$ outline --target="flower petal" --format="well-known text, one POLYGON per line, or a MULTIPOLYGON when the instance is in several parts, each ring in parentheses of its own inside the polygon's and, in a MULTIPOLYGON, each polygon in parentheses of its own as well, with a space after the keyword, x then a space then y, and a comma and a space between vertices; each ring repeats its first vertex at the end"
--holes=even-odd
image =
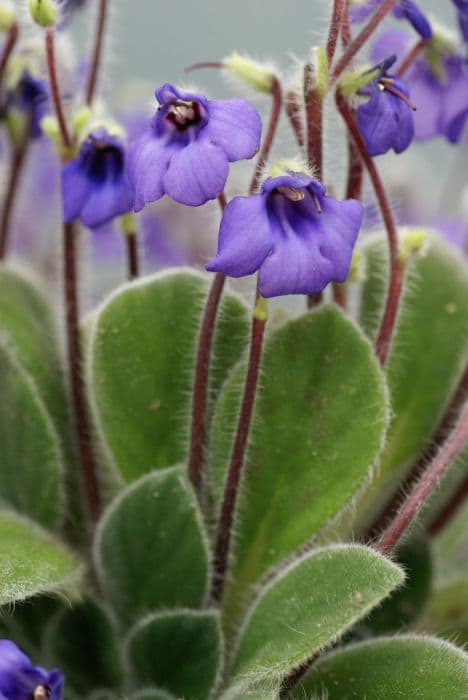
POLYGON ((101 226, 117 216, 124 214, 132 210, 133 202, 133 193, 126 178, 122 178, 116 181, 108 181, 96 188, 90 194, 81 212, 81 219, 84 225, 91 229, 97 228, 101 226))
POLYGON ((260 270, 260 291, 263 296, 268 297, 290 294, 310 294, 320 292, 331 281, 344 282, 348 274, 354 245, 361 226, 363 215, 362 205, 354 199, 341 202, 325 196, 322 201, 322 212, 318 214, 303 206, 296 207, 296 215, 287 217, 290 227, 279 225, 276 231, 273 253, 267 257, 260 270))
POLYGON ((230 201, 225 210, 221 222, 217 256, 205 266, 208 271, 219 272, 235 277, 250 275, 258 269, 272 249, 273 239, 266 207, 266 195, 257 194, 247 197, 236 197, 230 201))
POLYGON ((209 101, 208 105, 209 111, 209 120, 204 132, 214 144, 222 148, 230 162, 250 158, 258 151, 260 144, 262 127, 260 115, 253 105, 245 99, 231 99, 227 100, 209 101))
POLYGON ((176 146, 167 144, 161 139, 153 135, 152 129, 148 129, 144 135, 129 147, 127 158, 127 174, 135 192, 134 210, 138 212, 148 203, 159 199, 165 194, 163 179, 169 165, 170 158, 176 150, 176 146))
POLYGON ((228 160, 223 150, 211 143, 206 139, 201 137, 173 153, 166 173, 163 178, 164 191, 174 200, 190 206, 199 206, 216 197, 223 191, 228 175, 228 160))
POLYGON ((381 90, 377 87, 372 87, 371 96, 368 102, 359 106, 357 112, 357 120, 360 131, 365 141, 369 155, 373 156, 385 154, 393 147, 398 126, 395 114, 395 110, 398 106, 395 101, 399 99, 394 96, 381 90))
POLYGON ((64 166, 62 170, 61 181, 62 196, 64 216, 64 221, 68 223, 80 217, 81 211, 89 194, 89 185, 88 180, 81 166, 79 160, 74 160, 64 166))

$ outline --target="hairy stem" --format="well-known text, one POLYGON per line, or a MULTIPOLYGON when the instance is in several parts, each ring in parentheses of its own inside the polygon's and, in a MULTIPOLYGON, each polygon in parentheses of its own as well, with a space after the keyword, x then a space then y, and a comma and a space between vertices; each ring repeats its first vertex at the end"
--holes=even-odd
POLYGON ((89 514, 94 523, 98 520, 101 504, 95 463, 91 445, 90 423, 83 379, 82 375, 83 369, 81 344, 79 328, 79 313, 77 261, 76 253, 78 230, 76 223, 65 223, 63 230, 63 274, 65 305, 68 364, 73 413, 77 443, 83 480, 83 486, 86 498, 89 514))
POLYGON ((330 66, 334 58, 338 39, 343 20, 344 15, 347 11, 347 0, 334 0, 333 8, 326 49, 328 64, 330 66))
POLYGON ((307 153, 310 164, 313 163, 316 176, 319 180, 323 180, 323 99, 315 87, 315 79, 313 75, 311 64, 306 64, 304 70, 304 97, 306 112, 307 140, 307 153))
POLYGON ((213 564, 213 577, 211 593, 211 598, 214 603, 219 603, 222 598, 228 561, 229 548, 232 534, 233 519, 238 493, 240 480, 251 423, 258 380, 266 319, 254 316, 252 324, 250 353, 244 390, 232 452, 218 525, 213 564))
POLYGON ((282 88, 279 79, 273 75, 272 94, 272 105, 268 127, 259 154, 254 174, 251 182, 250 193, 254 192, 258 188, 262 174, 270 153, 276 133, 282 109, 282 88))
POLYGON ((55 49, 55 42, 54 33, 51 29, 46 32, 46 56, 52 100, 63 144, 66 150, 71 148, 72 143, 63 109, 56 68, 55 49))
POLYGON ((299 106, 297 96, 294 90, 290 90, 286 95, 285 106, 285 110, 292 129, 296 138, 298 144, 301 150, 305 147, 304 128, 301 111, 301 107, 299 106))
POLYGON ((377 550, 384 555, 392 553, 395 548, 417 517, 423 507, 434 491, 454 460, 463 448, 468 440, 468 406, 465 406, 460 420, 442 448, 433 461, 425 471, 418 482, 405 500, 395 518, 386 529, 377 545, 377 550))
POLYGON ((435 457, 438 451, 445 442, 459 416, 468 395, 468 366, 467 366, 455 390, 448 406, 442 418, 422 455, 418 459, 405 479, 399 486, 382 511, 376 518, 363 537, 365 542, 372 542, 381 534, 390 520, 394 518, 405 494, 409 493, 417 482, 423 470, 435 457))
POLYGON ((93 103, 96 91, 100 67, 102 60, 102 56, 104 41, 104 36, 108 11, 108 0, 99 0, 95 38, 93 47, 86 91, 86 103, 89 107, 93 103))
POLYGON ((385 0, 374 13, 368 22, 345 50, 343 54, 336 64, 331 75, 331 83, 333 84, 348 66, 356 55, 368 40, 380 24, 396 4, 397 0, 385 0))
POLYGON ((24 126, 20 141, 14 148, 12 154, 11 166, 8 178, 5 195, 0 220, 0 260, 4 259, 8 250, 10 240, 11 222, 22 173, 26 160, 30 142, 32 123, 32 118, 29 116, 24 126))
POLYGON ((376 354, 383 367, 386 361, 397 315, 404 280, 405 266, 399 257, 399 249, 397 229, 385 189, 377 169, 372 159, 369 155, 365 144, 350 108, 343 97, 337 92, 336 99, 337 107, 347 127, 371 180, 386 229, 389 244, 390 258, 390 278, 385 308, 376 344, 376 354))
POLYGON ((416 43, 408 53, 403 59, 398 69, 396 74, 399 76, 403 76, 406 72, 413 64, 428 44, 430 40, 424 39, 420 39, 420 41, 416 43))

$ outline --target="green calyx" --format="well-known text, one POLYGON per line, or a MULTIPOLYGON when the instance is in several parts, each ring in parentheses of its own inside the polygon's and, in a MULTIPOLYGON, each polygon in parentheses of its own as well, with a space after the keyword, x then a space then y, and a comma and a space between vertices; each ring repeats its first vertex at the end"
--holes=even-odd
POLYGON ((339 84, 339 90, 344 97, 349 97, 355 94, 360 90, 365 87, 378 77, 380 71, 379 67, 374 70, 363 70, 362 67, 357 70, 344 75, 339 84))
POLYGON ((57 22, 59 13, 57 5, 54 0, 28 0, 28 8, 32 18, 38 25, 44 28, 54 27, 57 22))
POLYGON ((232 75, 258 92, 267 93, 271 93, 273 89, 275 78, 274 74, 271 69, 267 66, 234 52, 223 60, 223 65, 232 75))

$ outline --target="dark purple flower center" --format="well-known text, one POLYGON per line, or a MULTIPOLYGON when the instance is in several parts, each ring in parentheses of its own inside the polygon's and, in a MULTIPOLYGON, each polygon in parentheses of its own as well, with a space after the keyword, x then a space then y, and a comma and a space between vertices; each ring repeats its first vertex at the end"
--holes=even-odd
POLYGON ((116 179, 122 173, 124 166, 124 158, 122 149, 104 140, 97 139, 90 136, 88 142, 88 147, 83 155, 83 161, 86 172, 93 179, 97 181, 102 182, 108 179, 116 179))
POLYGON ((289 186, 281 186, 273 190, 273 195, 279 195, 284 199, 292 203, 292 206, 299 203, 309 207, 312 206, 319 215, 322 211, 322 208, 319 196, 314 192, 306 188, 297 188, 289 186))
POLYGON ((202 117, 200 107, 197 101, 193 101, 187 102, 182 100, 178 100, 171 105, 166 115, 166 119, 180 131, 184 131, 190 127, 200 124, 202 117))

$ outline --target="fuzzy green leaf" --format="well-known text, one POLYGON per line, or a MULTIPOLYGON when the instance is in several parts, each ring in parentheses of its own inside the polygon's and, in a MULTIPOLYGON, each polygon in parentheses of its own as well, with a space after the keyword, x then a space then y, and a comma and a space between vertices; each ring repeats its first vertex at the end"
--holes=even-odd
POLYGON ((67 683, 78 696, 83 696, 97 689, 120 689, 123 679, 123 672, 115 629, 105 610, 92 599, 88 598, 78 604, 63 610, 54 621, 48 632, 48 649, 50 664, 60 668, 65 675, 67 683))
MULTIPOLYGON (((122 288, 112 295, 96 316, 89 363, 89 388, 101 434, 123 479, 129 482, 154 469, 185 461, 186 457, 193 370, 200 319, 210 280, 192 271, 181 270, 158 275, 122 288)), ((235 295, 227 294, 223 299, 213 345, 214 362, 209 395, 214 399, 225 376, 241 355, 248 335, 248 317, 245 305, 235 295)))
POLYGON ((403 581, 404 575, 401 569, 372 550, 359 545, 342 545, 319 549, 299 560, 284 571, 265 588, 253 605, 241 630, 233 665, 233 679, 259 680, 279 678, 344 633, 348 628, 382 600, 403 581))
POLYGON ((22 600, 41 593, 67 589, 76 582, 79 571, 78 563, 64 546, 31 522, 10 512, 2 511, 0 515, 0 605, 22 600))
POLYGON ((59 526, 62 506, 62 462, 59 439, 53 423, 32 379, 7 350, 0 344, 0 382, 1 390, 0 413, 0 442, 1 448, 0 471, 0 499, 47 528, 54 530, 59 526))
MULTIPOLYGON (((410 263, 395 332, 386 368, 391 398, 393 414, 386 445, 376 479, 359 506, 365 523, 369 522, 405 475, 412 462, 423 450, 428 443, 440 419, 465 366, 468 354, 468 269, 461 256, 434 237, 425 256, 417 258, 410 263)), ((365 249, 368 261, 368 276, 363 288, 360 317, 363 326, 372 339, 376 335, 383 302, 388 256, 386 244, 380 237, 372 240, 365 249)))
MULTIPOLYGON (((239 501, 234 554, 232 595, 238 595, 270 568, 305 544, 349 503, 357 490, 365 484, 381 447, 387 420, 386 390, 384 380, 368 342, 356 327, 335 307, 330 306, 287 322, 267 336, 263 355, 260 386, 256 403, 239 501)), ((236 368, 226 383, 215 416, 211 463, 218 504, 220 499, 231 447, 232 432, 244 377, 244 364, 236 368)))
POLYGON ((214 611, 175 610, 177 611, 158 613, 145 618, 131 630, 127 645, 127 655, 130 668, 136 683, 143 687, 155 685, 179 697, 207 700, 211 695, 218 678, 222 653, 222 643, 218 612, 214 611))
POLYGON ((364 620, 352 630, 351 635, 354 640, 396 632, 400 632, 404 630, 420 616, 429 597, 432 583, 432 559, 428 539, 421 537, 415 537, 410 540, 401 544, 395 552, 393 559, 405 571, 406 577, 404 584, 394 592, 364 620))
POLYGON ((147 475, 127 488, 107 510, 99 527, 95 547, 95 559, 102 586, 124 622, 131 623, 140 616, 162 608, 183 607, 197 607, 201 605, 207 588, 209 554, 200 514, 195 497, 181 467, 175 467, 147 475))
POLYGON ((466 698, 468 686, 468 656, 460 649, 439 639, 407 635, 391 639, 380 639, 346 647, 328 655, 316 663, 294 693, 294 697, 300 699, 325 692, 328 700, 362 700, 366 698, 377 700, 452 700, 466 698))

